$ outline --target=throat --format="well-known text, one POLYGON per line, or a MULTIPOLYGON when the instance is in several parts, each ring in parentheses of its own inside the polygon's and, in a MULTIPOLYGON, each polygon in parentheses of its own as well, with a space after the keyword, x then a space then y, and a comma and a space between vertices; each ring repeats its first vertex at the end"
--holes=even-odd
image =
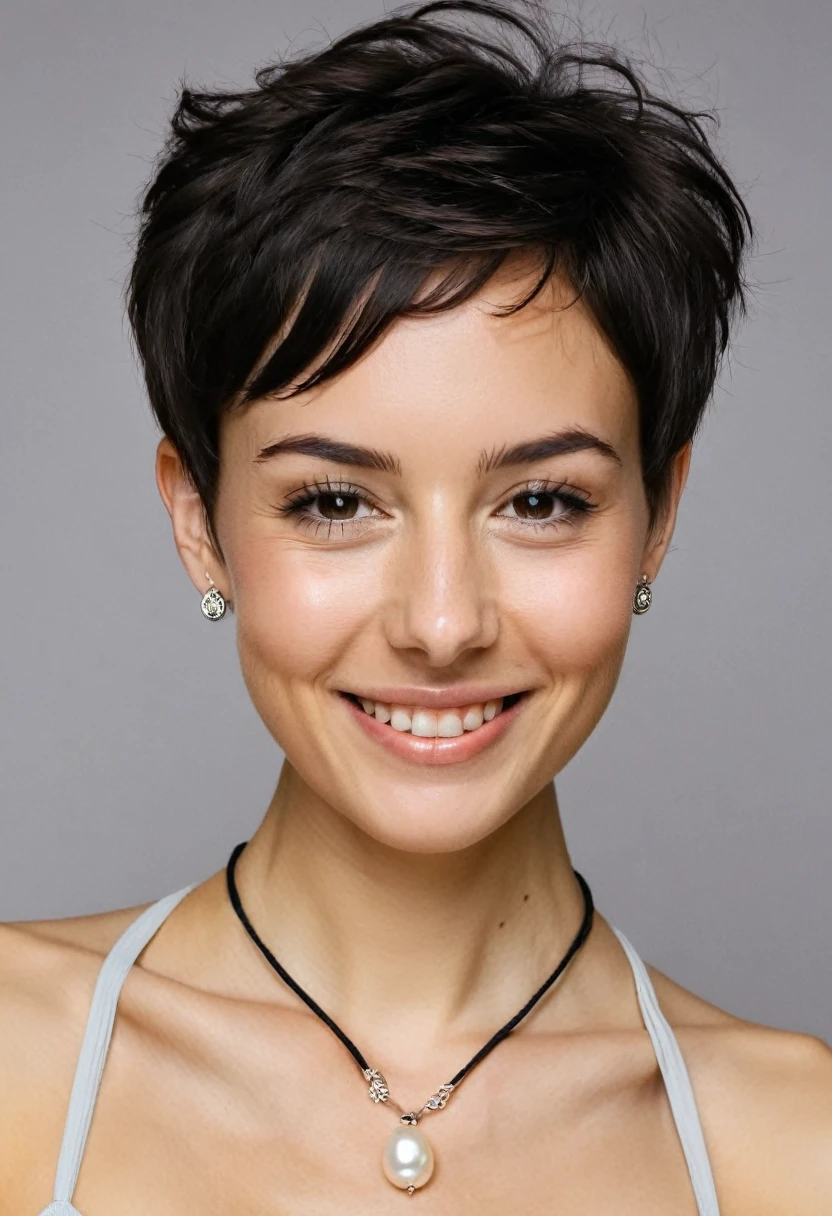
MULTIPOLYGON (((500 829, 470 849, 436 855, 403 853, 369 838, 329 808, 297 802, 293 786, 302 779, 284 766, 282 800, 276 796, 263 823, 240 857, 237 873, 242 902, 260 936, 290 975, 352 1037, 367 1056, 384 1045, 388 1059, 403 1059, 459 1036, 473 1042, 482 1031, 493 1033, 535 993, 576 933, 583 914, 583 901, 565 848, 552 786, 547 788, 500 829)), ((264 975, 260 997, 267 997, 271 977, 264 975)))

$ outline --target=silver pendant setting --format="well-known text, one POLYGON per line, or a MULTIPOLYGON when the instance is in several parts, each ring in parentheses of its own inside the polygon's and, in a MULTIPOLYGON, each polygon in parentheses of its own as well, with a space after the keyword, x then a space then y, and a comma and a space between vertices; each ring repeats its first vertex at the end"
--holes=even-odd
POLYGON ((391 1184, 412 1196, 416 1190, 428 1183, 434 1171, 435 1160, 432 1148, 424 1133, 418 1128, 418 1121, 424 1114, 443 1109, 448 1101, 454 1086, 449 1083, 441 1085, 419 1111, 406 1112, 391 1098, 385 1077, 379 1070, 369 1067, 361 1071, 369 1083, 368 1095, 375 1104, 389 1102, 400 1114, 400 1124, 389 1136, 382 1155, 382 1171, 391 1184))
POLYGON ((368 1093, 374 1103, 385 1102, 389 1099, 389 1089, 386 1081, 384 1077, 378 1070, 371 1068, 363 1070, 365 1078, 370 1082, 368 1093))

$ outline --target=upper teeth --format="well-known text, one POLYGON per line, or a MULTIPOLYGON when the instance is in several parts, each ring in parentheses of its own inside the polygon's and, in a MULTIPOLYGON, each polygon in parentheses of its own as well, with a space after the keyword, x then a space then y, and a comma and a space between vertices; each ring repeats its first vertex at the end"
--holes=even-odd
POLYGON ((378 702, 368 698, 359 698, 365 712, 400 732, 408 732, 421 737, 453 737, 478 728, 486 721, 491 721, 502 708, 502 698, 481 703, 435 711, 429 709, 378 702))

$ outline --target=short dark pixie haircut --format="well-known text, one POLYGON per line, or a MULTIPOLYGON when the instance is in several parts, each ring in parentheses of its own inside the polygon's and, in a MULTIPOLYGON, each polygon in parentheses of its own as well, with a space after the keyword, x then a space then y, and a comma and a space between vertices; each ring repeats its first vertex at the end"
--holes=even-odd
POLYGON ((528 252, 540 261, 536 284, 505 313, 530 302, 553 273, 564 276, 593 314, 635 386, 638 400, 643 481, 652 520, 665 501, 673 455, 698 431, 736 315, 745 310, 744 258, 752 233, 748 210, 705 133, 701 114, 654 95, 629 60, 610 45, 562 42, 537 4, 523 0, 439 0, 403 9, 341 37, 322 51, 260 68, 248 92, 201 92, 182 87, 167 142, 142 200, 136 252, 127 289, 128 312, 156 418, 176 448, 203 502, 211 538, 218 481, 219 416, 268 394, 288 396, 335 376, 359 359, 397 318, 453 308, 481 289, 512 253, 528 252))

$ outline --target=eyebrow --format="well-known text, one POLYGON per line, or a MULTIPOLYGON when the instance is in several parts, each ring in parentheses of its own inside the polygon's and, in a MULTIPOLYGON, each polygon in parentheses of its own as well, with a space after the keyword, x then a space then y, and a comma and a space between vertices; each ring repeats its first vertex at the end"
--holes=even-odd
POLYGON ((507 447, 481 453, 476 470, 482 475, 493 470, 523 464, 533 463, 546 458, 582 451, 594 451, 622 467, 622 460, 616 450, 605 440, 581 428, 573 428, 551 433, 507 447))
POLYGON ((289 436, 268 445, 259 452, 255 462, 263 462, 283 454, 292 453, 310 456, 320 459, 365 468, 371 468, 400 475, 402 471, 400 461, 392 454, 383 452, 373 448, 356 445, 317 434, 306 434, 294 436, 289 436))
MULTIPOLYGON (((534 463, 547 458, 583 451, 594 451, 621 466, 622 460, 614 448, 601 438, 580 427, 551 433, 507 447, 481 452, 476 468, 477 472, 482 475, 495 470, 518 465, 534 463)), ((394 454, 316 434, 306 434, 286 437, 263 447, 255 458, 256 462, 265 462, 283 454, 295 453, 343 464, 401 475, 401 462, 394 454)))

